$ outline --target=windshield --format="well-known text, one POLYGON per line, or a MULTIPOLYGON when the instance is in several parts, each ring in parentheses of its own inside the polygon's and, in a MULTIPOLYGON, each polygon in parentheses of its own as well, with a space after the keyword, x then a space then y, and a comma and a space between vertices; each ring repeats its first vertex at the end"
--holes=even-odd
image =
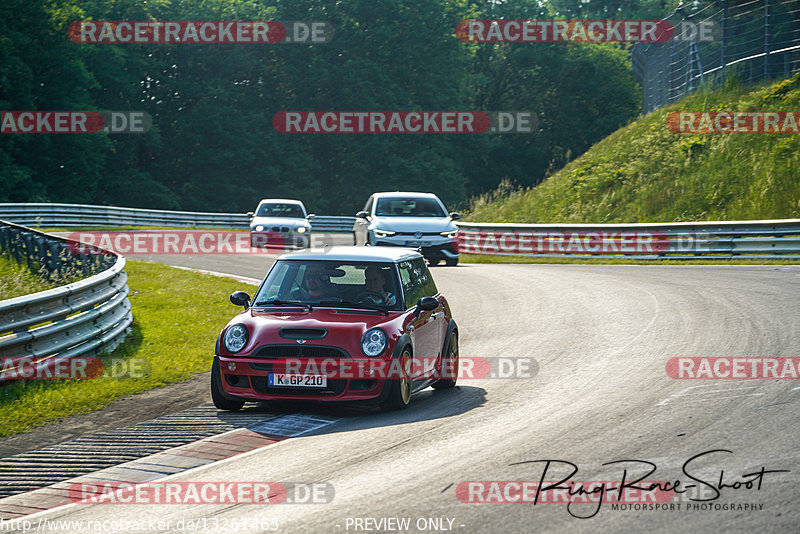
POLYGON ((377 202, 375 216, 416 217, 447 217, 447 213, 442 208, 439 202, 432 198, 396 197, 390 197, 386 198, 380 198, 377 202))
POLYGON ((269 204, 262 204, 258 209, 256 216, 261 217, 273 217, 296 218, 306 218, 300 205, 291 203, 271 203, 269 204))
POLYGON ((393 263, 328 261, 310 260, 279 260, 270 272, 254 300, 256 306, 284 305, 290 303, 330 306, 335 307, 395 310, 402 309, 397 280, 397 272, 393 263))

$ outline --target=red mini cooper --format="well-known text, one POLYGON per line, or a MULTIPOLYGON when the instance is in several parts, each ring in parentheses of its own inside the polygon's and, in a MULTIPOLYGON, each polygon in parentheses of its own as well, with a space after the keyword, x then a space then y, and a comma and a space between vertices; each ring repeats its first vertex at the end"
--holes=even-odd
POLYGON ((458 370, 458 330, 445 297, 439 293, 422 255, 413 249, 382 247, 332 247, 317 251, 309 250, 282 255, 274 264, 251 301, 249 294, 239 291, 231 295, 231 302, 246 308, 228 323, 218 336, 212 368, 211 389, 214 406, 224 410, 238 410, 248 401, 274 400, 369 401, 386 410, 406 408, 413 393, 429 386, 439 389, 455 387, 458 370))

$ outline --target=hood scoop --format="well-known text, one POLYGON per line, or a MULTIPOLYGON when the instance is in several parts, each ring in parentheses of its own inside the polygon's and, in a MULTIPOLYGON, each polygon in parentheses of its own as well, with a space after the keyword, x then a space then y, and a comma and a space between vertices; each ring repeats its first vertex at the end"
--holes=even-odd
POLYGON ((327 334, 329 330, 322 328, 313 328, 291 327, 280 328, 279 333, 280 337, 287 339, 304 339, 308 340, 313 339, 323 339, 327 334))

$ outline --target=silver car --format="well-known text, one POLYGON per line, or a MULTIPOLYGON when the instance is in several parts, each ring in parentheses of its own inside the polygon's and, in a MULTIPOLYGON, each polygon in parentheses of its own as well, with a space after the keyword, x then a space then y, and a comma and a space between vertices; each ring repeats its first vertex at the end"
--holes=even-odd
POLYGON ((448 266, 456 266, 459 259, 457 236, 458 228, 453 221, 462 217, 458 212, 448 213, 440 199, 432 193, 406 192, 381 192, 370 196, 363 210, 357 213, 353 231, 356 245, 393 246, 420 248, 430 265, 436 265, 443 259, 448 266))
POLYGON ((301 201, 288 199, 262 199, 255 212, 249 214, 251 218, 250 223, 251 247, 261 247, 268 246, 305 248, 309 247, 311 226, 309 219, 313 215, 308 215, 305 207, 301 201))

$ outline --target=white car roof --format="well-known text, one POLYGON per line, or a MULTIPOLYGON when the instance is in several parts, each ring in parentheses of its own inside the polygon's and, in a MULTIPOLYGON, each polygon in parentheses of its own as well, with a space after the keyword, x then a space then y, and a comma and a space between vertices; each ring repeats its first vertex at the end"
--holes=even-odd
POLYGON ((432 193, 412 192, 394 191, 396 192, 382 192, 374 193, 375 197, 419 197, 433 198, 438 199, 436 195, 432 193))
POLYGON ((303 205, 301 201, 293 199, 287 199, 274 198, 270 199, 262 199, 259 203, 259 205, 266 203, 287 203, 303 205))
POLYGON ((395 263, 411 259, 423 257, 417 250, 409 248, 381 246, 334 246, 321 249, 308 249, 281 255, 278 260, 319 260, 342 261, 385 262, 395 263))

